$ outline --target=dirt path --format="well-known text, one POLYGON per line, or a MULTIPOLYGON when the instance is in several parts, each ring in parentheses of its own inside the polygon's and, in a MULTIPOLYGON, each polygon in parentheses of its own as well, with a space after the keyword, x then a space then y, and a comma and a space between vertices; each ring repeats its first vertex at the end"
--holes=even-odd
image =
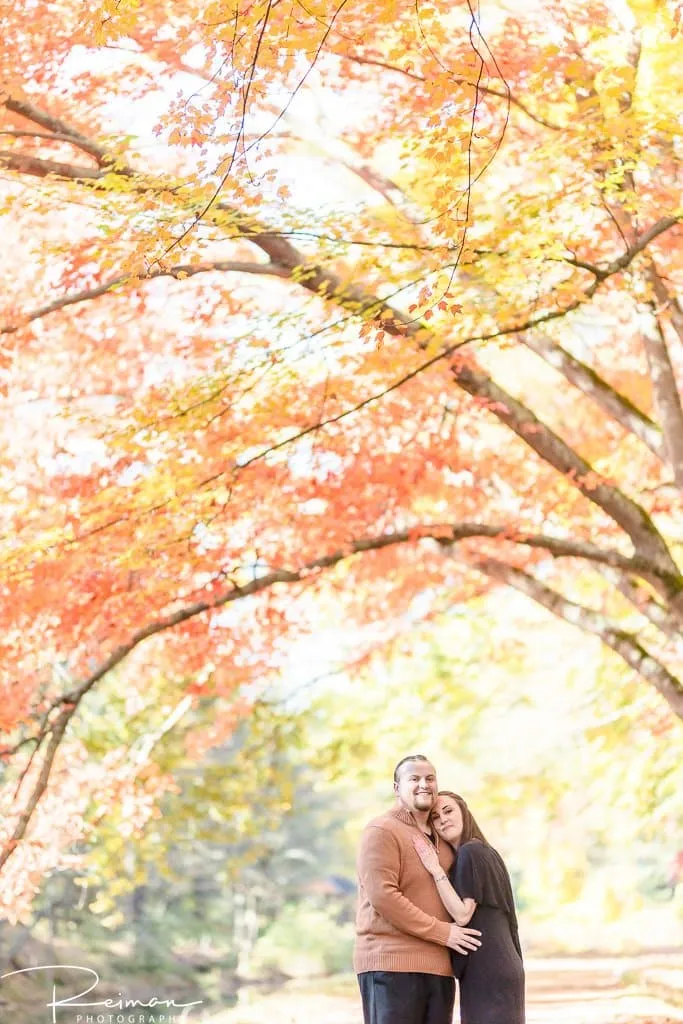
MULTIPOLYGON (((626 961, 620 958, 593 960, 540 960, 527 962, 527 1024, 672 1024, 683 1021, 683 1008, 677 1008, 663 999, 645 992, 634 974, 643 965, 636 961, 626 961)), ((362 1024, 355 978, 333 979, 315 990, 309 985, 292 983, 279 993, 212 1016, 205 1018, 205 1024, 362 1024)))
POLYGON ((527 967, 527 1024, 626 1024, 660 1024, 683 1021, 683 1009, 674 1006, 664 999, 649 993, 637 979, 641 963, 619 959, 592 960, 548 960, 530 961, 527 967))

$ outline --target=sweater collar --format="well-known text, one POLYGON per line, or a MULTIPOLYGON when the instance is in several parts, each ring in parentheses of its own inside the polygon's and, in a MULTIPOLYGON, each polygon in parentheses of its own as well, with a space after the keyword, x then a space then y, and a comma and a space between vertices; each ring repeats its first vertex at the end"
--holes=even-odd
MULTIPOLYGON (((400 805, 397 805, 390 810, 389 815, 406 824, 414 826, 422 833, 422 830, 413 814, 400 805)), ((438 851, 439 843, 439 837, 432 829, 432 834, 434 835, 435 845, 438 851)))

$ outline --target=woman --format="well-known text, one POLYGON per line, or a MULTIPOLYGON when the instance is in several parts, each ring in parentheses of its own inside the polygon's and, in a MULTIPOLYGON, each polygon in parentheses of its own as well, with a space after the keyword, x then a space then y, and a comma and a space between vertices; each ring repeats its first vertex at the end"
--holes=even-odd
POLYGON ((451 844, 456 852, 456 859, 447 877, 440 865, 433 846, 424 839, 415 837, 414 844, 423 864, 433 877, 443 904, 457 924, 478 928, 482 934, 482 946, 468 955, 451 952, 455 976, 459 979, 461 1024, 524 1024, 524 972, 511 884, 504 862, 495 849, 489 845, 462 797, 448 791, 440 791, 431 818, 432 825, 439 837, 451 844))

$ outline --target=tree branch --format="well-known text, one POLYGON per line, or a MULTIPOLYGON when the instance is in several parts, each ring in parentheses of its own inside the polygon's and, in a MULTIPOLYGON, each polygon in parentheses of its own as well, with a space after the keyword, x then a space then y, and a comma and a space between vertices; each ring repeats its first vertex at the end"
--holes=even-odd
POLYGON ((669 316, 672 328, 676 333, 682 345, 683 343, 683 309, 679 300, 675 294, 671 294, 665 280, 660 273, 654 261, 650 261, 649 276, 657 301, 659 315, 665 314, 669 316))
POLYGON ((75 165, 67 162, 51 160, 13 151, 0 151, 0 166, 12 171, 37 177, 44 178, 51 176, 68 180, 91 182, 103 178, 106 173, 102 168, 96 167, 75 165))
POLYGON ((627 557, 614 549, 603 549, 590 543, 543 535, 525 534, 516 527, 476 523, 447 524, 437 523, 416 526, 408 529, 350 541, 347 547, 316 558, 295 569, 278 568, 263 574, 242 585, 233 584, 225 592, 206 601, 195 602, 147 625, 134 633, 129 641, 121 645, 81 684, 61 698, 60 702, 77 703, 93 685, 114 668, 137 646, 150 637, 179 625, 199 615, 215 610, 235 601, 264 591, 279 583, 296 583, 308 578, 313 572, 330 568, 351 556, 427 539, 434 540, 442 546, 477 537, 495 538, 544 550, 556 557, 573 557, 584 558, 627 571, 660 575, 661 569, 640 556, 627 557))
POLYGON ((611 386, 592 368, 578 359, 545 333, 529 331, 520 334, 520 340, 582 392, 589 397, 609 416, 642 441, 659 460, 665 461, 665 455, 661 431, 655 422, 626 397, 611 386))
POLYGON ((15 850, 25 834, 34 812, 47 787, 54 760, 70 720, 76 709, 66 705, 50 728, 50 736, 38 777, 25 806, 19 817, 17 824, 0 852, 0 871, 15 850))
POLYGON ((611 262, 604 272, 606 276, 610 276, 624 269, 658 237, 662 234, 680 224, 682 215, 662 217, 636 238, 629 248, 619 257, 611 262))
MULTIPOLYGON (((488 95, 508 102, 519 109, 524 115, 540 125, 554 131, 563 131, 562 126, 549 121, 530 110, 528 106, 509 92, 495 89, 481 84, 461 76, 450 74, 450 80, 456 83, 470 86, 482 94, 488 95)), ((384 61, 354 54, 338 53, 337 55, 355 64, 379 67, 422 83, 426 82, 425 77, 384 61)))
MULTIPOLYGON (((50 737, 37 780, 12 835, 0 854, 0 870, 25 834, 32 815, 46 788, 56 753, 70 721, 84 698, 97 683, 122 662, 138 646, 151 637, 172 629, 200 615, 210 613, 238 600, 260 593, 282 583, 289 584, 304 581, 317 571, 328 569, 354 556, 402 544, 416 543, 428 539, 445 548, 463 540, 484 537, 543 550, 554 557, 569 557, 582 558, 633 573, 657 573, 658 569, 638 556, 628 557, 613 549, 602 549, 592 543, 538 534, 525 534, 515 527, 479 523, 441 524, 422 524, 409 529, 350 541, 346 547, 316 558, 295 569, 273 569, 241 585, 233 583, 222 593, 207 600, 194 602, 170 614, 154 620, 133 633, 129 639, 114 649, 87 678, 55 701, 49 711, 59 709, 57 717, 47 728, 50 737)), ((653 669, 645 659, 643 675, 649 679, 653 669)), ((526 575, 501 563, 495 563, 522 577, 526 575)), ((494 559, 474 565, 494 564, 494 559)), ((679 712, 683 717, 683 693, 679 712)))
POLYGON ((617 487, 606 481, 550 427, 538 419, 534 413, 502 388, 475 365, 462 362, 452 367, 453 375, 458 384, 475 398, 485 399, 491 412, 544 460, 569 479, 586 498, 601 508, 629 535, 637 552, 676 577, 678 570, 665 542, 646 511, 617 487))
MULTIPOLYGON (((570 479, 586 498, 596 504, 627 532, 638 552, 675 578, 678 571, 665 542, 644 509, 614 486, 602 480, 589 464, 525 406, 511 396, 474 363, 458 359, 450 367, 458 385, 476 398, 485 400, 491 412, 515 433, 544 460, 570 479)), ((308 291, 377 322, 378 327, 390 334, 412 337, 421 349, 434 342, 435 336, 423 325, 380 298, 349 284, 343 284, 338 276, 325 267, 310 264, 286 239, 266 229, 257 221, 219 202, 214 209, 231 215, 236 233, 258 247, 279 267, 291 269, 293 280, 308 291)), ((565 315, 592 297, 602 281, 626 268, 654 239, 677 224, 678 217, 663 217, 636 238, 628 249, 599 273, 582 297, 563 310, 552 311, 536 318, 468 340, 480 340, 515 333, 565 315)), ((87 183, 104 175, 102 170, 86 169, 30 157, 15 157, 9 153, 10 161, 19 161, 24 173, 53 174, 87 183)), ((152 186, 141 183, 138 191, 150 190, 152 186)), ((117 173, 130 176, 127 169, 117 173)))
POLYGON ((680 624, 674 617, 670 615, 665 607, 653 598, 652 594, 637 579, 607 565, 602 565, 598 569, 601 575, 635 608, 637 612, 644 616, 663 633, 679 645, 683 639, 683 631, 680 624))
POLYGON ((230 272, 286 278, 291 276, 290 269, 279 267, 271 262, 256 263, 252 261, 219 260, 205 263, 189 264, 182 264, 165 269, 156 268, 137 275, 120 275, 94 287, 68 293, 30 312, 23 314, 18 322, 0 326, 0 335, 16 333, 23 326, 61 309, 97 298, 127 284, 137 284, 162 277, 171 277, 179 280, 210 272, 230 272))
MULTIPOLYGON (((474 397, 486 400, 489 410, 512 430, 545 461, 570 479, 586 498, 599 506, 631 536, 635 549, 673 575, 677 575, 677 568, 663 539, 645 510, 616 487, 602 480, 589 464, 525 406, 510 395, 472 361, 455 359, 451 365, 451 372, 458 385, 474 397)), ((307 276, 296 278, 304 288, 332 298, 337 303, 371 315, 387 333, 412 336, 422 350, 434 341, 432 333, 388 303, 349 287, 344 288, 337 277, 319 267, 314 267, 307 276), (381 319, 389 311, 391 318, 381 319)), ((286 241, 263 232, 242 234, 280 264, 294 267, 302 261, 300 254, 286 241)), ((635 241, 630 250, 610 264, 609 273, 617 273, 642 251, 647 243, 677 223, 676 218, 662 218, 635 241)), ((598 283, 597 279, 585 295, 593 295, 598 283)), ((509 329, 510 334, 525 329, 521 324, 509 329)), ((487 337, 502 336, 504 328, 487 337)), ((534 320, 537 324, 555 313, 534 320)))
POLYGON ((2 100, 2 104, 11 112, 19 115, 47 130, 51 133, 51 137, 56 137, 62 140, 67 140, 73 145, 94 158, 100 166, 111 162, 112 158, 106 149, 86 136, 70 127, 67 123, 45 112, 27 100, 8 96, 2 100))
POLYGON ((669 216, 661 218, 641 235, 636 237, 632 243, 626 247, 624 252, 605 266, 601 266, 579 259, 575 256, 562 258, 562 262, 586 271, 592 275, 596 280, 602 282, 607 278, 627 268, 639 254, 643 252, 658 236, 681 223, 681 215, 669 216))
MULTIPOLYGON (((664 448, 677 485, 683 489, 683 411, 675 373, 666 339, 662 313, 667 306, 671 306, 668 292, 650 259, 648 278, 654 290, 656 300, 650 303, 653 322, 653 332, 643 331, 643 340, 653 391, 654 402, 662 428, 664 448)), ((675 323, 672 317, 671 324, 675 331, 675 323)))
POLYGON ((558 617, 579 628, 600 638, 604 644, 618 654, 626 664, 651 683, 679 717, 683 718, 683 683, 642 646, 636 636, 621 629, 600 613, 573 602, 545 585, 528 573, 496 560, 488 558, 474 563, 475 567, 491 578, 508 585, 529 597, 558 617))

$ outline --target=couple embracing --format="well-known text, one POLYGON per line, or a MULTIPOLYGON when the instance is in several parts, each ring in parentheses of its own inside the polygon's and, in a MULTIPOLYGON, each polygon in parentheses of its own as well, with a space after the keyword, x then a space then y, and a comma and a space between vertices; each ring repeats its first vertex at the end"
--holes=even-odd
POLYGON ((524 972, 510 877, 500 856, 487 842, 463 799, 450 791, 439 791, 434 767, 424 755, 418 754, 401 759, 394 773, 395 806, 388 813, 371 821, 364 831, 358 857, 359 895, 353 965, 359 981, 365 1024, 451 1024, 455 999, 455 977, 459 982, 461 1024, 524 1024, 524 972))

